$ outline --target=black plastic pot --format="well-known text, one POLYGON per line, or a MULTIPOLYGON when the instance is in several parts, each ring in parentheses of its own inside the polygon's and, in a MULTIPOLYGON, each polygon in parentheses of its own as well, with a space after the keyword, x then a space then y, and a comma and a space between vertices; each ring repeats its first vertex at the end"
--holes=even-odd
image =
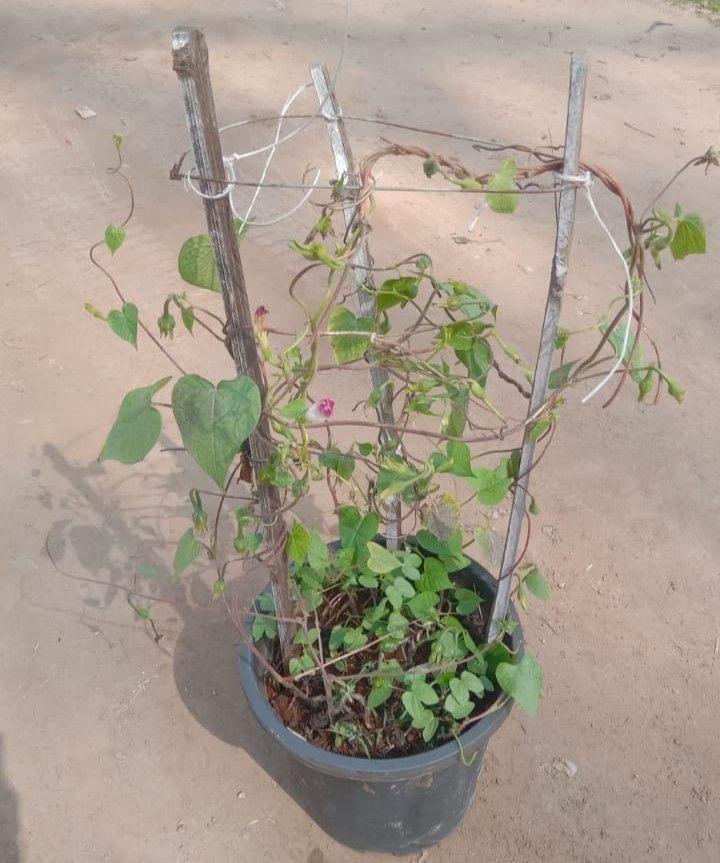
MULTIPOLYGON (((289 780, 297 787, 295 797, 309 815, 333 838, 351 848, 398 854, 409 854, 434 845, 454 830, 472 803, 489 738, 507 718, 512 708, 513 701, 500 694, 497 707, 459 736, 463 752, 454 740, 429 751, 411 756, 381 760, 348 757, 320 749, 286 727, 268 703, 265 693, 263 668, 244 645, 240 655, 240 673, 243 688, 253 713, 265 732, 291 756, 287 762, 289 780)), ((458 583, 475 588, 490 604, 495 592, 495 580, 480 564, 473 562, 471 566, 453 576, 458 583)), ((513 651, 522 650, 524 642, 519 624, 507 642, 513 651)))

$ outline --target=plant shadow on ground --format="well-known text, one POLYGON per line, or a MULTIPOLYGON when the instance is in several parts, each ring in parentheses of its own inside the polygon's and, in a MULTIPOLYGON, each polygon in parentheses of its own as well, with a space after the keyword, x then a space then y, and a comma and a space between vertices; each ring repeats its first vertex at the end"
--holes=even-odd
MULTIPOLYGON (((151 489, 144 483, 140 496, 120 482, 113 485, 100 465, 74 464, 52 444, 45 444, 44 456, 55 472, 66 480, 67 492, 44 504, 64 513, 50 528, 47 545, 59 580, 77 585, 77 593, 63 586, 63 610, 87 624, 89 611, 96 623, 103 624, 102 611, 125 597, 138 562, 152 566, 161 572, 170 568, 173 538, 157 519, 160 500, 165 494, 186 494, 188 479, 181 471, 159 474, 144 472, 151 489)), ((238 668, 240 637, 224 604, 212 598, 211 575, 173 579, 167 578, 137 586, 138 591, 149 591, 163 601, 152 606, 158 629, 163 636, 156 647, 167 655, 172 655, 174 680, 181 700, 200 725, 218 739, 243 750, 302 808, 303 802, 283 752, 272 746, 252 715, 241 689, 238 668), (170 633, 180 622, 181 630, 175 640, 170 633)), ((247 608, 267 581, 267 570, 258 566, 228 588, 247 608)), ((162 518, 189 517, 190 507, 183 502, 162 505, 162 518)), ((303 516, 320 524, 321 512, 307 505, 303 516)), ((0 863, 15 863, 16 859, 8 852, 0 855, 0 863)), ((128 626, 142 628, 143 622, 133 619, 128 608, 128 626)), ((5 785, 0 774, 0 800, 5 807, 5 785)), ((48 603, 27 596, 36 605, 48 603)), ((44 599, 57 598, 55 590, 44 599)), ((3 808, 2 828, 7 823, 3 808)))
POLYGON ((17 795, 5 774, 3 766, 4 751, 3 746, 3 739, 0 735, 0 860, 4 863, 20 863, 21 859, 19 844, 19 803, 17 795))

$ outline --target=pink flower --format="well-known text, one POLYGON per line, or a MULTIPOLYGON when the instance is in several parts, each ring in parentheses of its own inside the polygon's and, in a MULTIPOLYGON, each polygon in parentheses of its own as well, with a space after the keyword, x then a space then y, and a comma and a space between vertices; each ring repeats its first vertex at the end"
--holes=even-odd
POLYGON ((306 417, 309 422, 325 422, 331 418, 333 414, 335 402, 331 397, 323 397, 309 407, 306 417))

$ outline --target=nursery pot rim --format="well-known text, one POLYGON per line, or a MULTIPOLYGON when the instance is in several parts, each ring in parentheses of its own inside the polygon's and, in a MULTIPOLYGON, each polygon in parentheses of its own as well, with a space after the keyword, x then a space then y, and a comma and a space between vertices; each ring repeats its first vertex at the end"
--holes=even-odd
MULTIPOLYGON (((255 669, 257 662, 247 644, 241 644, 238 661, 242 687, 255 717, 265 732, 287 750, 295 758, 321 772, 340 777, 371 781, 395 781, 420 776, 437 770, 460 758, 463 752, 471 755, 477 747, 488 739, 507 718, 515 701, 504 693, 500 693, 497 700, 484 715, 454 740, 448 741, 432 749, 412 755, 381 759, 356 757, 339 754, 318 747, 287 727, 275 712, 264 694, 264 673, 258 679, 255 669)), ((517 624, 512 634, 505 638, 513 653, 522 653, 524 642, 523 632, 515 609, 511 607, 510 616, 517 624)), ((485 585, 495 591, 497 583, 487 570, 474 560, 463 572, 470 572, 480 578, 485 585)), ((252 626, 252 615, 248 621, 252 626)))

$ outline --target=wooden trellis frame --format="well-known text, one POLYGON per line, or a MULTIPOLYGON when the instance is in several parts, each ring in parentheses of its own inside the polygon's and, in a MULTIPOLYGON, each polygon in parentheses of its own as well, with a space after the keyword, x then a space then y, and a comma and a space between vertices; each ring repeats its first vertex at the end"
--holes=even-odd
MULTIPOLYGON (((583 52, 572 54, 565 137, 562 190, 559 195, 555 248, 527 419, 531 421, 546 401, 551 364, 567 276, 575 215, 577 184, 573 182, 579 169, 588 56, 583 52)), ((262 388, 262 379, 242 265, 228 197, 220 184, 200 179, 199 187, 204 199, 208 229, 216 257, 228 322, 228 334, 237 371, 251 377, 262 388)), ((199 177, 226 177, 208 67, 207 48, 203 34, 197 29, 179 28, 172 33, 173 66, 179 77, 199 177)), ((515 567, 526 514, 529 473, 533 464, 535 445, 527 424, 520 456, 519 476, 513 497, 488 638, 497 638, 508 612, 511 592, 511 576, 515 567)), ((310 71, 328 131, 338 177, 345 180, 343 193, 348 204, 344 211, 347 230, 352 230, 359 216, 355 203, 359 189, 350 145, 338 102, 325 67, 313 63, 310 71)), ((281 516, 279 494, 273 486, 259 486, 258 495, 270 553, 271 581, 279 618, 293 617, 287 577, 288 566, 284 548, 286 529, 281 516)), ((358 293, 359 310, 363 316, 372 317, 375 309, 372 259, 365 239, 352 259, 360 286, 358 293)), ((255 468, 266 463, 269 456, 269 424, 266 417, 249 441, 255 468)), ((389 507, 388 546, 396 547, 400 532, 400 501, 392 500, 389 507)), ((377 406, 380 423, 394 424, 391 401, 387 398, 377 406)), ((389 380, 386 371, 373 364, 370 356, 370 375, 375 388, 389 380)), ((283 654, 293 633, 281 619, 279 626, 283 654)))

